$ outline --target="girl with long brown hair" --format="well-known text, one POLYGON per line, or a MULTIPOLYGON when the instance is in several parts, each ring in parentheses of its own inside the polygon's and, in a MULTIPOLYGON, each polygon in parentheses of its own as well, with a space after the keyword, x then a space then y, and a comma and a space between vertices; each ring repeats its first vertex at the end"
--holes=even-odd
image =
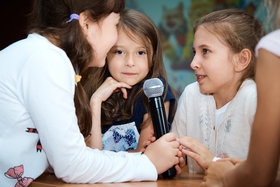
MULTIPOLYGON (((164 96, 166 112, 170 123, 172 119, 172 113, 175 109, 175 98, 171 88, 168 86, 168 82, 162 58, 162 49, 158 31, 152 20, 143 13, 135 10, 127 10, 122 13, 120 17, 118 40, 107 55, 107 62, 104 68, 97 70, 99 75, 99 80, 90 74, 85 87, 89 96, 93 95, 91 98, 96 104, 101 106, 100 110, 95 109, 96 116, 102 117, 95 122, 91 132, 92 136, 87 141, 88 145, 95 148, 117 151, 141 151, 143 147, 144 142, 148 140, 152 135, 152 122, 148 114, 148 103, 147 98, 144 94, 142 89, 144 81, 151 78, 160 78, 165 84, 164 96), (117 90, 121 87, 112 86, 120 83, 125 83, 128 87, 122 87, 121 91, 117 90)), ((97 74, 95 69, 93 75, 97 74)))
POLYGON ((156 180, 158 175, 178 162, 178 143, 174 134, 168 134, 147 148, 144 154, 117 153, 90 148, 86 146, 84 138, 90 134, 94 120, 92 112, 96 106, 89 101, 80 82, 81 74, 86 71, 89 66, 100 67, 104 66, 107 53, 117 40, 117 26, 120 16, 125 6, 124 0, 35 0, 32 15, 30 30, 28 37, 9 46, 0 52, 0 125, 1 129, 0 136, 0 186, 27 186, 41 174, 45 171, 48 166, 52 167, 56 176, 67 182, 78 183, 113 182, 151 180, 156 180))

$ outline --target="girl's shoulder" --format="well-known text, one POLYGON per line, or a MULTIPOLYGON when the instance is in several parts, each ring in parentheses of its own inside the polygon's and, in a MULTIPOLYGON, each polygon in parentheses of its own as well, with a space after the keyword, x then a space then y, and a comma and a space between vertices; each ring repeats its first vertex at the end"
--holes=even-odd
POLYGON ((208 96, 203 94, 202 95, 200 91, 198 82, 193 82, 195 83, 192 83, 186 86, 184 90, 180 96, 179 98, 179 102, 184 102, 185 104, 188 103, 193 103, 200 102, 202 98, 210 97, 208 96))
POLYGON ((254 80, 252 79, 247 79, 245 80, 244 80, 240 87, 239 91, 250 91, 254 92, 258 91, 256 89, 256 84, 254 80))
POLYGON ((196 82, 198 81, 194 82, 186 86, 182 94, 183 95, 190 95, 197 94, 201 94, 200 91, 198 82, 196 82))
POLYGON ((239 98, 239 99, 243 98, 243 100, 248 100, 248 101, 250 100, 255 101, 257 96, 257 90, 255 81, 251 79, 246 79, 242 84, 235 97, 235 98, 239 98))

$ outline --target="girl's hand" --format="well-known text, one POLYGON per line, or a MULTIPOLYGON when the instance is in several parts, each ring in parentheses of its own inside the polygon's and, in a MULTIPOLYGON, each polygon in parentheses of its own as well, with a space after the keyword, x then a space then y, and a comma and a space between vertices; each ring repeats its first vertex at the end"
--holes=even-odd
POLYGON ((188 136, 182 136, 184 137, 180 137, 179 140, 180 144, 189 149, 182 149, 182 153, 194 159, 204 170, 207 169, 209 165, 212 161, 214 157, 214 155, 201 143, 196 139, 192 137, 188 136))
POLYGON ((180 175, 182 172, 182 168, 186 167, 185 166, 185 162, 186 164, 185 160, 185 156, 183 155, 181 146, 179 146, 179 150, 178 155, 177 155, 179 159, 179 163, 176 165, 175 166, 176 171, 176 175, 180 175))
POLYGON ((231 170, 235 168, 235 167, 231 162, 227 161, 220 161, 216 162, 213 162, 209 164, 209 168, 206 170, 204 180, 203 178, 204 183, 203 181, 200 186, 203 187, 208 187, 206 186, 212 187, 210 186, 221 187, 226 186, 224 179, 225 174, 231 170))
POLYGON ((223 158, 219 160, 216 162, 226 161, 230 161, 233 165, 237 165, 244 161, 244 159, 234 158, 223 158))
POLYGON ((144 153, 147 147, 156 140, 155 136, 152 136, 148 139, 150 140, 145 141, 143 144, 143 148, 141 150, 142 153, 144 153))
POLYGON ((131 86, 123 82, 119 82, 112 78, 113 77, 108 77, 99 88, 95 91, 91 97, 90 102, 90 103, 97 102, 97 101, 101 103, 104 101, 106 101, 112 94, 113 93, 118 91, 121 90, 123 94, 123 98, 127 99, 127 93, 126 88, 131 89, 129 88, 133 88, 131 86))
POLYGON ((174 133, 167 133, 157 140, 149 145, 146 149, 145 153, 144 154, 149 158, 156 168, 159 175, 165 171, 175 165, 179 163, 178 154, 179 148, 179 144, 176 140, 176 137, 174 133))
POLYGON ((152 127, 150 130, 150 134, 151 136, 147 139, 149 140, 144 141, 143 146, 141 149, 141 152, 144 153, 147 147, 152 143, 156 141, 156 137, 154 135, 154 131, 152 127))

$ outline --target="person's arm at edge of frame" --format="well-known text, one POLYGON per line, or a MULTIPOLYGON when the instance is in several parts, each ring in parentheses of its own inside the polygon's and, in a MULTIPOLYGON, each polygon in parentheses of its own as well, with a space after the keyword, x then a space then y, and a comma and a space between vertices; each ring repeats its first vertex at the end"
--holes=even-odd
POLYGON ((280 146, 280 96, 280 85, 278 81, 280 80, 280 58, 263 49, 259 49, 259 56, 257 60, 256 79, 258 95, 257 109, 253 125, 248 156, 247 160, 241 163, 234 169, 229 171, 224 178, 224 186, 248 186, 249 183, 252 186, 266 186, 273 183, 276 177, 279 162, 280 146))

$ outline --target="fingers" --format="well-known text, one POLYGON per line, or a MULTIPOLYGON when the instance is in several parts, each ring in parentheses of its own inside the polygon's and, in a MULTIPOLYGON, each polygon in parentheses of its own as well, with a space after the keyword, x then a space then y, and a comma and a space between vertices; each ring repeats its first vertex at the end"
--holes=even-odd
POLYGON ((155 135, 154 137, 153 135, 150 139, 151 142, 154 142, 156 139, 155 135))
POLYGON ((189 150, 184 150, 183 148, 182 153, 194 159, 195 160, 199 160, 199 158, 200 158, 198 154, 189 150))
POLYGON ((185 153, 189 153, 185 151, 188 150, 192 152, 196 153, 201 156, 204 157, 210 158, 208 159, 213 159, 214 156, 212 154, 206 147, 206 146, 196 139, 195 138, 186 136, 187 137, 180 137, 179 140, 180 144, 189 149, 185 149, 186 150, 181 152, 185 153))
POLYGON ((225 158, 218 160, 220 162, 225 161, 229 161, 233 164, 235 164, 233 165, 239 164, 244 161, 243 159, 235 158, 225 158))
POLYGON ((92 97, 96 98, 102 102, 108 99, 112 93, 116 92, 119 88, 121 90, 125 99, 127 98, 127 93, 126 89, 128 89, 132 88, 131 86, 126 83, 122 82, 119 82, 112 78, 113 77, 108 77, 103 83, 95 92, 92 97))
POLYGON ((183 154, 180 149, 181 146, 179 146, 179 150, 177 155, 179 158, 184 156, 183 155, 183 154))
POLYGON ((151 134, 154 135, 154 129, 152 127, 151 132, 151 134))
POLYGON ((208 164, 208 162, 206 158, 201 156, 201 155, 196 153, 189 150, 182 150, 183 153, 195 160, 200 167, 205 170, 206 170, 208 166, 207 162, 208 164))
POLYGON ((206 147, 196 139, 192 137, 188 136, 182 136, 184 137, 179 137, 179 141, 181 145, 190 149, 193 151, 198 152, 203 148, 206 147))
MULTIPOLYGON (((172 141, 176 141, 176 135, 173 133, 168 133, 164 135, 159 139, 164 139, 164 140, 169 142, 172 141)), ((177 141, 178 145, 179 145, 179 144, 177 141)))
POLYGON ((125 88, 121 88, 121 90, 123 94, 123 98, 126 99, 127 99, 127 90, 125 88))
POLYGON ((180 142, 180 144, 186 147, 186 144, 187 146, 189 142, 192 141, 192 137, 188 136, 182 136, 178 138, 180 142))
POLYGON ((180 175, 182 172, 182 171, 181 167, 177 164, 176 166, 175 164, 176 174, 176 175, 180 175))
POLYGON ((185 167, 186 163, 184 158, 183 157, 179 157, 179 167, 181 168, 185 167))

